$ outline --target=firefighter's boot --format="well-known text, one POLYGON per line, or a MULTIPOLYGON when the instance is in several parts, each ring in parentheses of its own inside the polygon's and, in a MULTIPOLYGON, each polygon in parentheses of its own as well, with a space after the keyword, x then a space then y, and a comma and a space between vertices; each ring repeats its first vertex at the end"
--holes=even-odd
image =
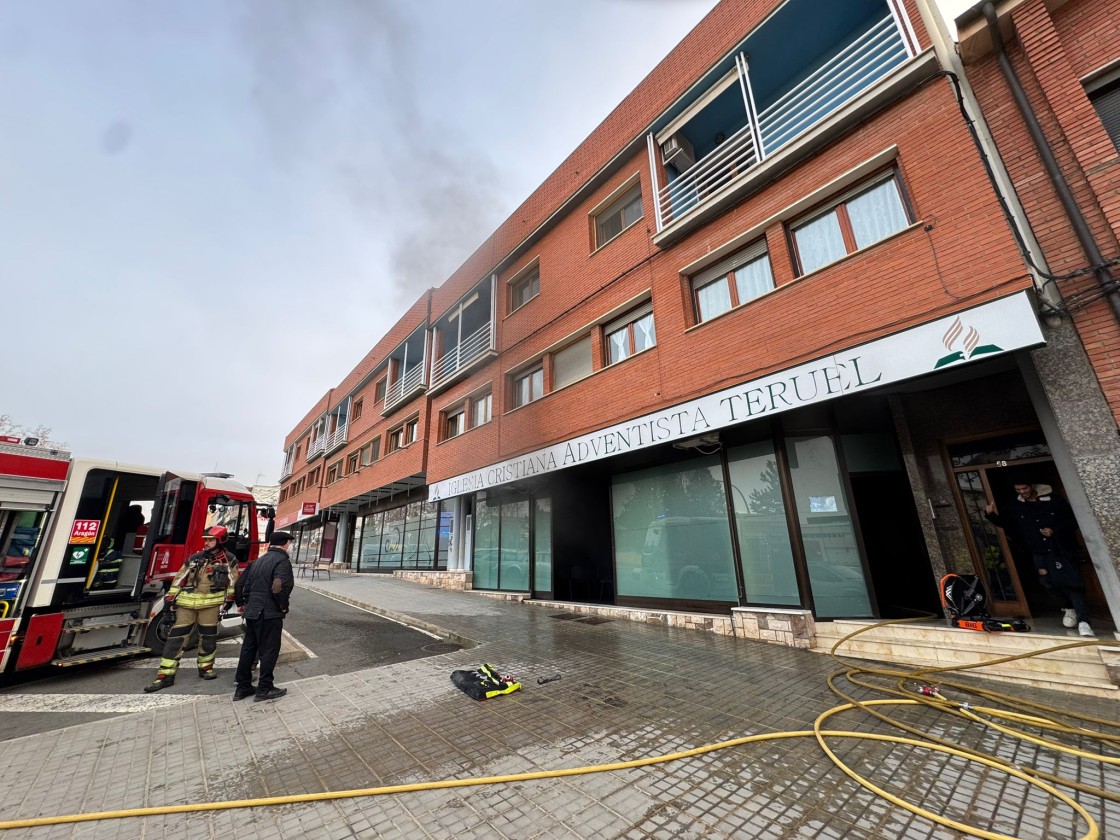
POLYGON ((155 680, 144 688, 145 693, 151 693, 173 686, 175 682, 175 674, 158 674, 155 680))
POLYGON ((218 675, 211 664, 199 668, 198 674, 201 679, 208 680, 216 679, 218 675))

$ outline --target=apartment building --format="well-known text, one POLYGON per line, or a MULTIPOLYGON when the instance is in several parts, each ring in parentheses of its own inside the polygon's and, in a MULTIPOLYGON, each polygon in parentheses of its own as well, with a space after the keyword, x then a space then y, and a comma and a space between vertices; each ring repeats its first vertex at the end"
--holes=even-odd
MULTIPOLYGON (((1102 527, 1094 487, 1078 453, 1090 407, 1108 404, 1059 290, 1025 260, 1022 241, 1037 247, 1010 173, 997 158, 951 43, 926 0, 723 0, 440 287, 426 292, 347 377, 310 409, 288 436, 277 525, 299 531, 302 558, 329 557, 358 571, 429 570, 469 576, 471 587, 546 599, 725 616, 734 610, 812 615, 815 621, 939 611, 938 580, 951 570, 983 575, 996 613, 1043 618, 1055 614, 1022 553, 982 517, 987 501, 1009 499, 1014 482, 1059 485, 1070 498, 1092 554, 1094 621, 1110 629, 1120 610, 1110 522, 1102 527), (1054 405, 1071 375, 1088 396, 1076 407, 1054 405)), ((1116 457, 1115 415, 1110 415, 1111 457, 1116 457)))

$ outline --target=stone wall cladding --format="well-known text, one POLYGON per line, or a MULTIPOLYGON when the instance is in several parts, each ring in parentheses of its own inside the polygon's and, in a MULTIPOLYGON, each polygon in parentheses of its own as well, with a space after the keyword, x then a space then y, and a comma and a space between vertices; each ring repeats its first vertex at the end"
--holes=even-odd
POLYGON ((730 616, 699 614, 594 604, 584 604, 549 601, 525 600, 526 604, 552 609, 621 620, 626 620, 676 628, 703 631, 725 636, 736 636, 730 616))
POLYGON ((815 645, 816 638, 815 621, 810 610, 738 607, 733 609, 731 618, 735 635, 739 637, 797 648, 810 649, 815 645))
POLYGON ((472 582, 472 571, 440 571, 418 570, 395 570, 392 574, 394 578, 415 582, 443 589, 463 591, 470 590, 472 582))

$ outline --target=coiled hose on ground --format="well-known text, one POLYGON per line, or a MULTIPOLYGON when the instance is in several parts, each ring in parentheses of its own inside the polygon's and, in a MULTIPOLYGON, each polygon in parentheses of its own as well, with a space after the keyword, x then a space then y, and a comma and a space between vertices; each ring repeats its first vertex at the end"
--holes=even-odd
POLYGON ((114 819, 271 806, 557 778, 645 767, 694 757, 728 748, 792 738, 814 738, 828 758, 844 773, 866 789, 904 809, 940 825, 987 840, 1018 840, 1008 835, 968 825, 910 803, 880 787, 848 766, 829 746, 829 739, 854 739, 901 744, 954 756, 998 770, 1040 789, 1069 806, 1087 825, 1079 840, 1099 840, 1100 828, 1086 809, 1057 785, 1120 803, 1120 794, 1032 768, 1020 766, 994 755, 947 741, 881 712, 884 707, 925 706, 1068 755, 1113 766, 1120 766, 1120 756, 1089 752, 1016 727, 1027 727, 1046 732, 1095 739, 1115 749, 1120 743, 1120 723, 1021 699, 1012 695, 943 679, 950 672, 975 669, 1079 647, 1099 646, 1120 647, 1120 642, 1093 640, 1063 644, 1040 650, 968 665, 927 668, 904 666, 872 668, 843 662, 838 650, 854 637, 886 625, 928 620, 930 616, 870 623, 839 640, 829 652, 844 668, 828 677, 829 687, 845 702, 818 715, 812 729, 750 735, 677 752, 628 761, 546 771, 238 800, 148 807, 0 821, 0 830, 114 819), (914 737, 824 728, 824 723, 833 716, 857 709, 914 737), (841 678, 860 688, 889 695, 886 699, 860 700, 848 695, 838 684, 841 678), (948 698, 946 690, 975 696, 1004 707, 978 706, 948 698), (1113 732, 1093 730, 1079 724, 1090 724, 1113 732), (891 681, 891 686, 868 678, 891 681), (916 682, 920 690, 907 689, 916 682), (1059 718, 1079 723, 1062 723, 1059 718))

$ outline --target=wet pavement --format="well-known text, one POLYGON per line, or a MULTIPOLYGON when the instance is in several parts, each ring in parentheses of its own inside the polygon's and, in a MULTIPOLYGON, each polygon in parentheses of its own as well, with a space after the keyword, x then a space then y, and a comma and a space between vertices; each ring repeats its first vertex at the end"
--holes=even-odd
MULTIPOLYGON (((0 820, 140 807, 253 798, 542 771, 634 760, 755 734, 810 729, 817 715, 841 702, 825 683, 838 666, 828 656, 711 634, 624 621, 585 620, 571 613, 375 576, 340 576, 299 585, 345 599, 468 646, 456 652, 335 676, 319 676, 288 683, 288 697, 265 704, 207 696, 177 708, 133 714, 6 742, 0 760, 5 785, 0 820), (523 691, 479 703, 453 688, 450 672, 489 662, 524 682, 523 691), (536 680, 560 673, 562 679, 539 686, 536 680)), ((929 838, 970 836, 915 815, 861 788, 837 769, 811 737, 747 744, 655 766, 560 778, 251 808, 9 830, 15 838, 385 838, 929 838)), ((1002 772, 958 757, 902 744, 838 738, 829 743, 850 766, 897 796, 958 821, 1010 836, 1079 838, 1088 825, 1061 801, 1002 772)), ((1108 790, 1120 790, 1120 768, 1036 746, 928 708, 908 706, 890 712, 928 732, 1108 790)), ((1020 696, 1116 720, 1115 702, 1020 689, 1020 696)), ((1076 797, 1100 825, 1101 837, 1120 837, 1120 804, 1080 792, 1076 797)), ((829 719, 827 728, 903 735, 859 710, 829 719)), ((1100 752, 1099 741, 1062 736, 1085 751, 1100 752)), ((855 697, 881 696, 849 687, 855 697)))

